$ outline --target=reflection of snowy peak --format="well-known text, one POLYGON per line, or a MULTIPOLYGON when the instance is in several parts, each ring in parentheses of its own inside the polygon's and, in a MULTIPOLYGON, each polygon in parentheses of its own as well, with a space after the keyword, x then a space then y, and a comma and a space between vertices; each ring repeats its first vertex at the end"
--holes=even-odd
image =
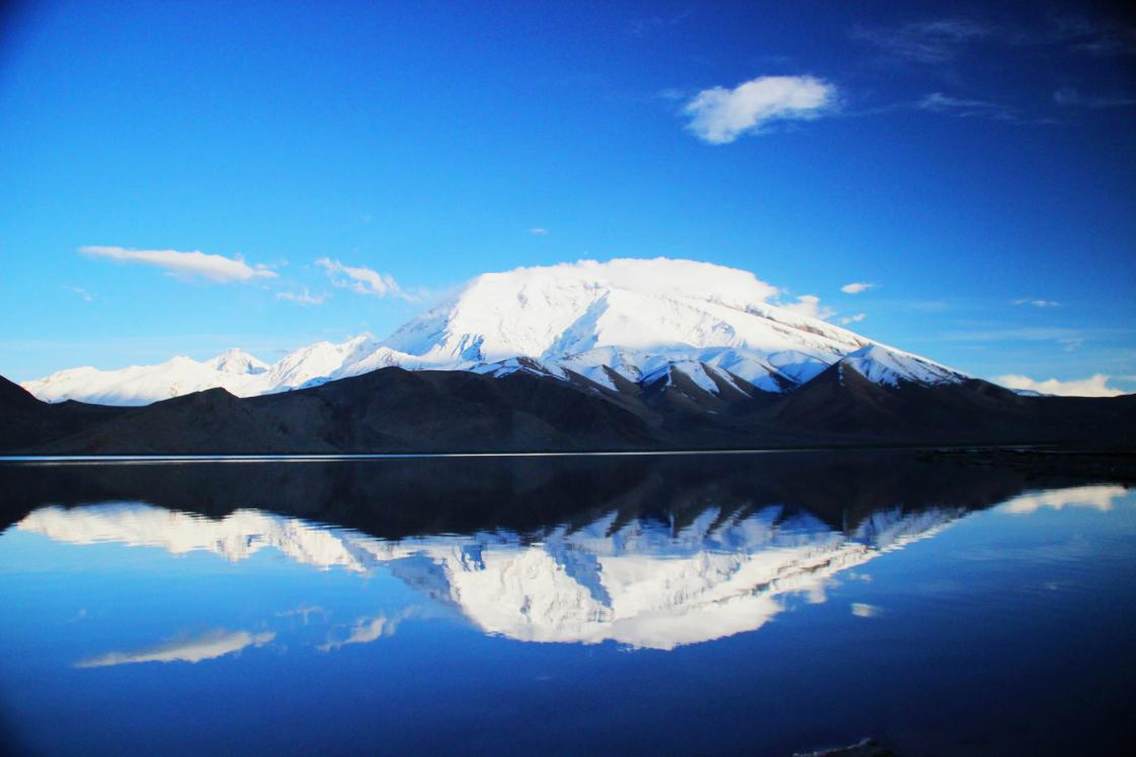
POLYGON ((70 369, 24 385, 42 400, 78 399, 123 404, 144 403, 219 385, 240 397, 285 390, 387 367, 457 369, 502 374, 526 369, 564 378, 566 368, 613 389, 610 371, 635 383, 680 373, 704 390, 717 395, 724 386, 778 392, 807 381, 840 359, 872 381, 894 385, 899 381, 935 383, 959 381, 960 375, 927 360, 882 345, 824 321, 772 304, 778 291, 748 272, 695 261, 660 259, 628 259, 527 268, 478 276, 447 302, 408 322, 383 342, 364 334, 341 344, 322 342, 295 351, 270 366, 235 350, 201 363, 181 357, 160 365, 101 371, 91 368, 70 369))
POLYGON ((142 505, 118 504, 72 509, 49 507, 31 513, 17 527, 75 545, 111 541, 137 546, 157 546, 179 555, 200 549, 238 562, 269 546, 297 562, 323 569, 335 567, 361 572, 384 568, 430 599, 455 606, 480 629, 524 641, 596 643, 611 640, 637 647, 668 649, 756 629, 782 610, 782 597, 800 592, 819 602, 834 574, 935 532, 962 513, 955 510, 935 510, 906 514, 899 510, 878 513, 846 535, 807 515, 785 517, 780 507, 769 507, 747 517, 727 516, 712 507, 678 532, 658 522, 635 520, 613 530, 615 514, 577 530, 552 529, 532 543, 510 533, 425 537, 388 541, 255 510, 241 510, 219 520, 142 505))
POLYGON ((239 510, 219 520, 145 505, 122 503, 76 508, 47 507, 34 511, 20 522, 19 528, 44 535, 56 541, 77 544, 115 542, 133 546, 161 547, 174 555, 206 550, 235 562, 245 559, 264 548, 273 548, 299 563, 326 568, 340 566, 355 570, 365 569, 339 533, 301 521, 255 510, 239 510))

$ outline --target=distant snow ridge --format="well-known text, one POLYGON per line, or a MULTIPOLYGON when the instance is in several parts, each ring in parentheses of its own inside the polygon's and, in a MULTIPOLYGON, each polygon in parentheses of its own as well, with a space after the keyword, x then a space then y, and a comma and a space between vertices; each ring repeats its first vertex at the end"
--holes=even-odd
POLYGON ((770 304, 779 291, 748 272, 707 263, 659 258, 580 262, 481 275, 448 300, 404 325, 384 341, 365 333, 341 344, 322 342, 297 350, 271 366, 235 349, 203 363, 180 357, 159 365, 102 371, 87 367, 67 370, 23 385, 36 396, 49 401, 73 399, 114 404, 140 404, 213 387, 222 387, 241 397, 298 388, 391 366, 413 369, 471 370, 501 376, 521 370, 566 378, 569 370, 613 390, 616 376, 634 382, 669 380, 677 371, 706 392, 717 394, 725 387, 781 393, 805 382, 840 360, 872 381, 893 386, 903 381, 930 383, 956 382, 965 377, 931 361, 874 342, 845 329, 770 304))

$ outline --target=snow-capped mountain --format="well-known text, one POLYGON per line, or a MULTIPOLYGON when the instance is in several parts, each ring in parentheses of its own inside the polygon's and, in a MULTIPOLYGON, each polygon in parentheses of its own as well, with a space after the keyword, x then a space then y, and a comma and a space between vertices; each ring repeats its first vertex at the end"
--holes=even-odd
POLYGON ((897 387, 901 382, 928 384, 951 383, 958 381, 962 378, 961 374, 924 358, 896 351, 878 344, 870 344, 845 356, 838 361, 838 365, 851 368, 875 383, 897 387))
POLYGON ((210 388, 221 387, 238 396, 249 396, 263 393, 268 385, 269 367, 254 357, 234 349, 206 361, 197 361, 185 356, 178 356, 158 365, 134 366, 118 370, 104 371, 87 366, 61 371, 41 379, 24 383, 25 388, 47 402, 73 399, 93 403, 119 405, 141 405, 210 388))
POLYGON ((522 641, 594 644, 609 640, 635 647, 667 650, 757 629, 784 610, 789 595, 806 595, 814 602, 823 601, 827 588, 838 573, 935 534, 966 513, 960 508, 941 508, 907 513, 898 508, 878 512, 847 532, 837 531, 809 514, 788 514, 778 505, 746 515, 728 515, 712 506, 676 533, 667 523, 638 519, 620 523, 614 511, 579 529, 551 528, 534 541, 511 532, 426 536, 390 541, 257 510, 239 510, 219 520, 138 504, 123 503, 80 508, 47 507, 29 514, 15 528, 76 545, 110 542, 162 548, 174 554, 205 550, 237 563, 264 549, 273 549, 302 565, 364 573, 385 569, 430 600, 456 609, 481 630, 522 641))
POLYGON ((670 379, 673 372, 681 373, 706 392, 717 394, 727 385, 749 394, 754 389, 778 393, 805 383, 838 361, 875 382, 891 385, 906 381, 930 384, 960 381, 964 376, 926 359, 878 343, 827 322, 772 303, 778 291, 746 271, 700 262, 659 258, 587 261, 480 275, 445 302, 405 324, 384 341, 364 334, 341 344, 322 342, 299 349, 270 366, 235 349, 201 363, 181 356, 159 365, 102 371, 87 367, 66 370, 23 385, 37 397, 50 401, 72 399, 113 404, 140 404, 217 386, 241 396, 278 392, 396 365, 409 369, 475 370, 501 376, 521 369, 566 378, 568 370, 614 390, 616 376, 636 383, 670 379))
POLYGON ((87 367, 64 370, 38 380, 26 382, 22 385, 41 399, 52 402, 70 399, 110 405, 142 405, 198 391, 220 387, 239 397, 248 397, 298 388, 335 374, 353 361, 372 357, 376 351, 376 343, 370 335, 364 334, 338 344, 322 341, 294 351, 273 364, 268 364, 238 349, 231 349, 211 359, 199 362, 182 355, 160 364, 105 371, 87 367))
POLYGON ((205 363, 209 367, 220 372, 238 375, 256 375, 269 371, 269 365, 249 354, 239 349, 234 348, 226 351, 205 363))

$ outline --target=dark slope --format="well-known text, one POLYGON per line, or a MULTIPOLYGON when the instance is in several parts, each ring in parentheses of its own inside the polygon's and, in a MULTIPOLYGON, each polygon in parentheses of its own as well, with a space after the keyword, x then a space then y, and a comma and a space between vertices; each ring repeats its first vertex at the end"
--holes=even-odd
POLYGON ((223 389, 217 388, 165 400, 148 406, 127 409, 119 415, 43 445, 42 450, 48 454, 117 454, 200 453, 318 452, 333 453, 336 448, 312 436, 303 424, 290 425, 283 419, 290 414, 287 403, 272 412, 236 397, 223 389))
POLYGON ((14 411, 24 408, 34 407, 38 401, 30 392, 0 375, 0 405, 7 410, 14 411))
POLYGON ((902 382, 896 387, 872 383, 853 369, 837 363, 772 407, 768 413, 753 417, 752 422, 839 442, 890 443, 896 439, 919 440, 934 443, 1095 443, 1113 446, 1134 443, 1131 430, 1136 419, 1136 395, 1112 398, 1025 397, 985 381, 973 379, 962 383, 931 386, 902 382))
MULTIPOLYGON (((628 449, 650 446, 653 440, 643 420, 615 403, 556 380, 519 372, 499 379, 465 372, 410 372, 389 367, 357 377, 327 383, 307 390, 240 399, 219 388, 118 412, 111 418, 54 436, 50 442, 17 433, 3 436, 6 449, 56 454, 241 453, 331 453, 335 452, 590 449, 598 447, 628 449)), ((40 403, 28 412, 46 419, 56 407, 40 403)))
POLYGON ((1042 443, 1131 446, 1136 419, 1136 396, 1105 399, 1024 397, 983 381, 933 386, 903 383, 896 387, 872 383, 851 368, 837 364, 790 394, 778 395, 757 390, 708 392, 676 370, 640 385, 619 379, 615 391, 573 375, 566 381, 524 370, 498 378, 466 372, 386 369, 298 391, 241 400, 218 388, 137 408, 109 408, 72 402, 44 404, 10 381, 0 385, 0 451, 44 454, 291 453, 603 450, 938 444, 1042 443))
POLYGON ((71 401, 54 404, 43 403, 20 386, 0 376, 0 449, 18 447, 29 449, 40 447, 54 440, 73 434, 129 412, 126 408, 95 405, 71 401))

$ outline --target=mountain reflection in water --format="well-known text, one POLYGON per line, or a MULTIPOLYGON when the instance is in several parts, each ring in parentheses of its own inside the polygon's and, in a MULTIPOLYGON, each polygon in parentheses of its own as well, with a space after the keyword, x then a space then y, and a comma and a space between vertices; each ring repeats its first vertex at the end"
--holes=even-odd
POLYGON ((646 458, 575 458, 97 465, 0 464, 0 590, 5 638, 0 664, 0 731, 30 753, 210 753, 239 742, 264 753, 571 752, 791 753, 876 736, 900 754, 1114 753, 1124 751, 1136 653, 1130 630, 1136 607, 1136 513, 1126 471, 1067 469, 1012 452, 993 462, 965 455, 913 452, 840 452, 646 458))
POLYGON ((295 562, 321 569, 338 568, 364 573, 384 568, 433 600, 451 605, 483 631, 523 641, 595 643, 612 640, 634 647, 666 649, 754 630, 782 610, 781 596, 801 593, 814 602, 823 601, 826 584, 836 573, 864 564, 881 553, 932 535, 963 513, 961 509, 937 508, 909 514, 898 509, 876 512, 845 534, 804 513, 788 515, 775 505, 744 516, 708 507, 684 527, 673 531, 670 524, 641 519, 618 523, 615 511, 573 530, 560 526, 523 540, 519 534, 504 531, 458 536, 425 536, 390 541, 255 510, 241 510, 217 520, 140 504, 112 504, 73 509, 50 507, 34 511, 15 527, 73 545, 106 542, 162 548, 176 555, 201 549, 237 563, 264 549, 275 549, 295 562))

